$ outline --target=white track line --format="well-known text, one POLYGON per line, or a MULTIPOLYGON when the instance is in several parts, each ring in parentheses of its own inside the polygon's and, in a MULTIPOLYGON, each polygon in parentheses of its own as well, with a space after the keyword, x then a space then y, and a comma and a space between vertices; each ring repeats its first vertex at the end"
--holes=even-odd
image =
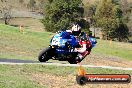
MULTIPOLYGON (((76 64, 68 64, 54 63, 14 63, 4 62, 0 62, 0 64, 7 65, 29 65, 27 64, 32 65, 30 64, 39 65, 46 65, 59 66, 66 66, 73 67, 77 67, 80 65, 76 64)), ((127 68, 119 67, 105 66, 101 66, 87 65, 81 65, 84 67, 97 68, 101 68, 110 69, 123 70, 132 70, 132 68, 127 68)))

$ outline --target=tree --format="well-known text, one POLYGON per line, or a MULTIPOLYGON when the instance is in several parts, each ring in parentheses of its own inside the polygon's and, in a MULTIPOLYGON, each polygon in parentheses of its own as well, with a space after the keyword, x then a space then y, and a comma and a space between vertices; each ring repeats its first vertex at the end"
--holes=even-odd
POLYGON ((33 11, 36 5, 36 1, 34 0, 30 0, 28 4, 29 8, 33 11))
POLYGON ((46 6, 45 7, 44 11, 45 15, 43 20, 42 21, 43 25, 44 24, 46 30, 49 31, 55 32, 62 29, 66 29, 69 28, 72 23, 81 21, 81 20, 83 16, 84 10, 82 5, 82 1, 80 0, 49 0, 46 6))
POLYGON ((92 3, 88 3, 84 5, 84 16, 87 17, 93 17, 95 15, 96 7, 97 7, 96 4, 97 3, 91 4, 92 3))
POLYGON ((11 16, 12 4, 11 6, 7 0, 1 0, 0 11, 2 13, 3 17, 2 17, 4 20, 5 24, 9 24, 10 19, 11 21, 11 16))
POLYGON ((111 1, 110 3, 110 0, 102 0, 97 7, 96 14, 95 12, 95 17, 94 17, 96 22, 95 26, 103 28, 102 29, 103 34, 104 32, 105 38, 108 34, 110 37, 110 33, 111 35, 113 31, 116 27, 117 25, 115 14, 115 11, 113 7, 114 7, 114 3, 113 5, 111 1))
POLYGON ((24 0, 19 0, 19 3, 23 4, 24 2, 24 0))
POLYGON ((38 0, 38 5, 37 3, 38 11, 39 13, 44 15, 44 11, 43 11, 45 7, 45 3, 49 2, 47 1, 49 0, 38 0))
POLYGON ((124 41, 125 42, 129 40, 128 38, 129 32, 129 30, 126 24, 122 23, 121 22, 119 26, 116 30, 115 33, 117 40, 121 42, 124 41))
POLYGON ((94 22, 94 18, 93 18, 95 14, 98 2, 99 1, 95 1, 95 2, 91 4, 92 3, 86 3, 84 6, 84 15, 85 19, 89 22, 90 26, 93 26, 94 22))
MULTIPOLYGON (((113 0, 102 0, 97 7, 97 8, 94 19, 95 19, 95 26, 98 27, 102 28, 102 31, 105 36, 104 37, 108 39, 113 38, 111 39, 118 38, 119 40, 119 36, 121 37, 121 33, 118 33, 122 31, 122 32, 126 32, 127 31, 124 31, 128 29, 124 29, 125 27, 126 28, 124 23, 122 21, 122 12, 120 8, 117 4, 118 3, 114 3, 113 0), (123 26, 123 29, 122 28, 123 26)), ((123 33, 125 34, 122 36, 127 36, 127 33, 123 33)), ((122 39, 123 38, 125 37, 122 37, 122 39)))
POLYGON ((128 4, 127 0, 121 0, 120 4, 122 8, 121 8, 123 12, 123 22, 126 23, 130 32, 130 36, 131 38, 132 30, 132 24, 131 26, 132 20, 132 2, 129 2, 128 4))
POLYGON ((123 15, 127 14, 127 8, 128 10, 127 6, 128 8, 128 4, 127 0, 120 0, 121 10, 122 8, 123 14, 123 15))

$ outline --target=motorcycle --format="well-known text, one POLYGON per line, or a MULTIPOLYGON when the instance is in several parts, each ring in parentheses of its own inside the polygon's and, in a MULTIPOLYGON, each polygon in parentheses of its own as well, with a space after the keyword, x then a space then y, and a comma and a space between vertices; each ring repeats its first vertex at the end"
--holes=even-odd
MULTIPOLYGON (((74 49, 78 47, 80 47, 79 43, 77 38, 73 37, 75 36, 65 31, 61 31, 54 35, 50 41, 50 43, 49 47, 46 47, 48 48, 42 50, 39 54, 38 59, 40 62, 45 62, 49 60, 50 59, 62 61, 67 61, 71 64, 77 64, 78 60, 79 59, 75 59, 78 57, 78 53, 80 52, 75 52, 74 49)), ((89 36, 88 40, 90 41, 91 45, 92 46, 88 49, 86 50, 91 51, 91 49, 95 46, 96 42, 96 39, 94 38, 90 38, 89 36)), ((79 62, 81 62, 80 60, 79 62)))

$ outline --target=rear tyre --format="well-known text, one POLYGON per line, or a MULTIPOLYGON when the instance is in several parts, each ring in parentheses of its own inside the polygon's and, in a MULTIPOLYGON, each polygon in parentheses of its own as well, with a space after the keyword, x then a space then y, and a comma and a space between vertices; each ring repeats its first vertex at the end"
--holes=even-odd
POLYGON ((44 62, 48 61, 51 57, 50 53, 52 48, 48 47, 48 48, 42 50, 39 54, 38 59, 40 62, 44 62))
POLYGON ((83 59, 81 61, 80 57, 76 56, 77 57, 73 59, 69 59, 68 62, 71 64, 75 64, 80 63, 83 59))
POLYGON ((72 53, 72 58, 68 59, 68 62, 71 64, 76 64, 80 62, 81 62, 79 57, 76 55, 78 55, 77 51, 76 53, 72 53))
POLYGON ((71 64, 77 64, 78 63, 75 59, 71 59, 67 61, 71 64))

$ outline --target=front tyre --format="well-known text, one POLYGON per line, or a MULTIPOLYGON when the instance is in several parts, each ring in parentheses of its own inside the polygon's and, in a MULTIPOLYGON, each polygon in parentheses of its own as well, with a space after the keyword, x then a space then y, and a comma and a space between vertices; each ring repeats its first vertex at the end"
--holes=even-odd
POLYGON ((52 48, 50 47, 47 48, 42 50, 39 54, 38 59, 40 62, 45 62, 47 61, 51 58, 50 55, 51 57, 50 53, 52 48))

